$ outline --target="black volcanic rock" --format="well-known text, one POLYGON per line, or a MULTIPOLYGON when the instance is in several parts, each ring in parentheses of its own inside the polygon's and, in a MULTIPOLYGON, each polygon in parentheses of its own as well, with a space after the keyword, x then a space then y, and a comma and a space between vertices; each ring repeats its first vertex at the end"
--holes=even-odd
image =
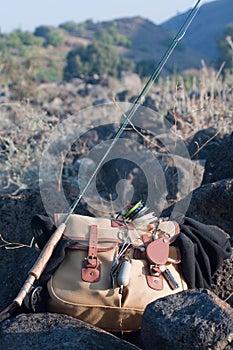
POLYGON ((74 318, 66 315, 46 313, 42 314, 22 314, 14 318, 7 320, 0 325, 0 335, 1 343, 4 344, 4 350, 12 350, 17 348, 19 350, 37 350, 41 349, 50 350, 61 350, 66 349, 73 350, 77 349, 82 350, 100 350, 104 349, 119 350, 136 350, 140 348, 120 339, 113 335, 74 318))
POLYGON ((161 350, 173 348, 177 350, 198 349, 214 349, 218 350, 223 349, 232 349, 233 343, 233 309, 228 305, 222 301, 212 293, 206 290, 190 290, 171 295, 157 300, 148 305, 144 313, 142 323, 141 336, 143 341, 144 349, 149 350, 161 350))

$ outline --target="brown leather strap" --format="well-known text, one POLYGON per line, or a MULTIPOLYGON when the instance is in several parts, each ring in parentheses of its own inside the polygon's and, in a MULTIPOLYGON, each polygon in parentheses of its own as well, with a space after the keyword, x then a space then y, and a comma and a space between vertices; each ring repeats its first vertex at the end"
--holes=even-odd
POLYGON ((88 256, 83 260, 82 269, 82 279, 83 281, 91 283, 98 282, 100 278, 100 271, 101 263, 97 257, 97 253, 98 233, 97 226, 95 225, 90 226, 89 241, 88 256))
POLYGON ((90 228, 89 238, 89 242, 88 257, 87 256, 88 263, 87 267, 96 267, 97 259, 97 250, 98 236, 97 225, 92 225, 90 228))

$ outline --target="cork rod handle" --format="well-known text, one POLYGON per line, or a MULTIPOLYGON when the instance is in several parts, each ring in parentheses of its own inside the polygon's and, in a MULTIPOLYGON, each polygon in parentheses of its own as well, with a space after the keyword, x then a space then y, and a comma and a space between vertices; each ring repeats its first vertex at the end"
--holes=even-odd
POLYGON ((39 279, 53 252, 57 244, 61 238, 64 231, 66 227, 65 223, 63 223, 59 225, 59 226, 48 241, 43 249, 35 263, 31 269, 28 274, 28 277, 25 282, 16 298, 13 300, 20 306, 21 306, 24 299, 29 292, 34 282, 39 279))

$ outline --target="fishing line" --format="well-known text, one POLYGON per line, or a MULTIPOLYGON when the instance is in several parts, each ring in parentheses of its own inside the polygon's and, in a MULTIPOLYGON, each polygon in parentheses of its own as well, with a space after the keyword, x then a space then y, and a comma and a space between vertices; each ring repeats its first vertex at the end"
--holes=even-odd
POLYGON ((64 222, 66 224, 69 218, 72 214, 84 195, 100 169, 112 149, 133 117, 138 109, 143 103, 143 100, 149 91, 155 81, 158 77, 161 71, 174 50, 177 45, 182 39, 185 35, 187 30, 192 22, 198 11, 201 0, 198 0, 193 8, 190 12, 177 34, 173 40, 165 53, 156 67, 154 71, 146 83, 144 87, 134 102, 132 107, 129 112, 124 121, 118 130, 109 147, 100 161, 92 175, 85 186, 81 192, 74 201, 69 210, 66 218, 64 222))

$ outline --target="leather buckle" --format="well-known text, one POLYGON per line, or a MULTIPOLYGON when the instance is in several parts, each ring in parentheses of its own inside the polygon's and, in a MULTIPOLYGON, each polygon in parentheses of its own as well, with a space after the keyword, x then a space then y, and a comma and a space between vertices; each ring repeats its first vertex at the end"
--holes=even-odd
POLYGON ((146 273, 146 277, 147 283, 149 287, 155 290, 163 290, 163 277, 162 272, 159 268, 158 266, 154 265, 150 265, 148 271, 150 273, 146 273))
POLYGON ((95 261, 95 265, 90 265, 87 258, 86 257, 83 261, 82 266, 82 270, 81 274, 82 276, 82 280, 85 282, 94 283, 99 281, 100 280, 101 272, 101 262, 97 259, 98 258, 90 259, 95 261))
POLYGON ((149 270, 151 276, 153 276, 160 277, 158 276, 162 273, 161 272, 158 267, 159 266, 154 265, 150 265, 149 270))
POLYGON ((96 268, 98 264, 97 257, 95 256, 88 256, 85 260, 87 261, 87 265, 85 265, 89 268, 96 268), (94 265, 93 263, 94 261, 94 265))

